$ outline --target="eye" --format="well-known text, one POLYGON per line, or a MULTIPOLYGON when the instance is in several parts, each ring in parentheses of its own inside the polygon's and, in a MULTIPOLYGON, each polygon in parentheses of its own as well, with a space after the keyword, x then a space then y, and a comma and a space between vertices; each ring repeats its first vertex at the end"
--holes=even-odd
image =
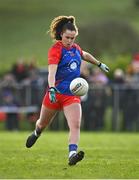
POLYGON ((67 39, 69 39, 73 40, 75 38, 73 37, 66 36, 67 39))

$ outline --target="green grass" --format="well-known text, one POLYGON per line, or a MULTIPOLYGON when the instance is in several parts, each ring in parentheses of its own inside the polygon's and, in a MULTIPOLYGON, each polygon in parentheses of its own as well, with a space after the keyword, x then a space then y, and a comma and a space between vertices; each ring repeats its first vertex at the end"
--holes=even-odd
POLYGON ((41 179, 42 178, 48 179, 46 178, 95 178, 99 179, 100 178, 128 178, 132 179, 135 178, 139 178, 139 149, 138 151, 139 143, 139 134, 133 133, 134 134, 122 133, 81 133, 80 148, 85 151, 85 159, 81 162, 76 165, 77 166, 69 167, 67 164, 67 154, 68 156, 67 143, 68 136, 67 132, 56 132, 58 133, 50 132, 44 132, 41 137, 35 145, 30 149, 25 148, 25 141, 30 132, 17 132, 13 133, 5 132, 0 132, 0 179, 16 178, 20 179, 21 178, 32 179, 37 178, 41 179))
MULTIPOLYGON (((51 44, 51 39, 46 34, 46 32, 49 28, 50 23, 52 19, 56 16, 63 15, 73 15, 76 17, 78 26, 86 26, 91 23, 97 22, 104 19, 118 19, 129 22, 133 28, 139 30, 139 13, 138 9, 134 8, 134 0, 102 0, 85 1, 83 0, 72 0, 68 1, 62 0, 16 0, 0 0, 0 74, 6 70, 10 69, 11 65, 21 57, 25 57, 25 61, 29 61, 32 56, 36 57, 38 65, 41 66, 47 66, 47 51, 51 44)), ((85 48, 82 43, 82 48, 85 48)))

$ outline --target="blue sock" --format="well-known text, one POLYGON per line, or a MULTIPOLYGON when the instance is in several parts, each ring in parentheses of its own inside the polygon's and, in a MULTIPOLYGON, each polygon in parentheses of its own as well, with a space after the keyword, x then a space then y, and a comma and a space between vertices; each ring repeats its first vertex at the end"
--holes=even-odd
POLYGON ((69 144, 69 152, 72 151, 77 151, 78 146, 75 144, 69 144))
POLYGON ((75 144, 69 144, 69 158, 74 154, 78 151, 77 150, 78 146, 75 144))

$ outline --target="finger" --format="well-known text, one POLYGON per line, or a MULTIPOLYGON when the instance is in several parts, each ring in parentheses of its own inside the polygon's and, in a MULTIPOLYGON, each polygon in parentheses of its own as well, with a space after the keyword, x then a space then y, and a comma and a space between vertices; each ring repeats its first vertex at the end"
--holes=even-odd
POLYGON ((53 100, 53 99, 50 95, 50 100, 52 104, 53 100))
POLYGON ((53 96, 53 102, 56 102, 56 98, 57 97, 53 96))
POLYGON ((52 96, 50 100, 51 102, 52 103, 53 103, 53 99, 52 96))
POLYGON ((57 96, 53 95, 53 103, 56 102, 56 97, 57 96))
POLYGON ((49 97, 51 104, 53 101, 53 97, 51 93, 49 93, 49 97))

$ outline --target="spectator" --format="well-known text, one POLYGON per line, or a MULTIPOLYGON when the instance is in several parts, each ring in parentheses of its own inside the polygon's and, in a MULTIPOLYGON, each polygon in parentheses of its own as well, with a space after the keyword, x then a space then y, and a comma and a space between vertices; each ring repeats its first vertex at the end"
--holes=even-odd
POLYGON ((12 73, 7 73, 7 75, 6 73, 0 83, 0 87, 11 88, 15 88, 17 85, 17 83, 12 73))
MULTIPOLYGON (((18 86, 18 85, 14 77, 11 73, 7 73, 7 75, 6 73, 0 83, 0 88, 1 94, 0 92, 0 97, 2 100, 2 94, 5 92, 9 91, 13 93, 15 92, 18 86)), ((2 101, 0 101, 0 106, 2 103, 2 101)))
POLYGON ((11 72, 14 76, 18 83, 19 83, 23 80, 28 77, 28 72, 29 74, 28 67, 24 61, 24 59, 19 59, 16 64, 13 65, 11 72))
MULTIPOLYGON (((124 71, 121 69, 116 69, 114 73, 114 77, 112 89, 113 93, 113 110, 112 129, 114 130, 118 130, 131 131, 135 130, 135 123, 137 126, 138 112, 138 91, 135 87, 133 75, 129 74, 127 74, 125 75, 124 71), (133 105, 133 100, 134 102, 134 108, 133 105), (123 117, 122 119, 119 117, 123 117)), ((133 71, 129 71, 129 67, 127 71, 131 73, 133 71)))
POLYGON ((34 70, 38 69, 37 66, 36 58, 34 57, 32 57, 29 63, 28 68, 30 72, 30 70, 34 70))
POLYGON ((6 129, 9 130, 19 130, 19 123, 17 109, 18 109, 18 105, 14 98, 14 97, 11 91, 5 91, 3 94, 3 106, 6 110, 7 108, 6 118, 6 122, 5 120, 6 124, 4 125, 6 125, 6 129))

